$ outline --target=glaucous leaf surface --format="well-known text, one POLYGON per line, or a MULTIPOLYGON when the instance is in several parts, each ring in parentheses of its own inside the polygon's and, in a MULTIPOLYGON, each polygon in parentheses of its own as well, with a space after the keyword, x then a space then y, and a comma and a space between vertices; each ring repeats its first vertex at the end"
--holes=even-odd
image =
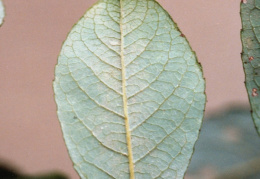
POLYGON ((249 0, 241 2, 241 11, 242 25, 243 27, 241 33, 243 48, 242 58, 246 77, 246 81, 245 81, 249 98, 251 104, 252 112, 253 119, 259 134, 260 134, 260 98, 259 94, 260 86, 260 0, 249 0))
POLYGON ((3 21, 5 15, 4 8, 2 1, 0 0, 0 27, 2 25, 3 21))
POLYGON ((200 66, 197 61, 194 53, 186 40, 168 14, 155 0, 100 0, 87 12, 73 28, 63 46, 57 64, 54 84, 55 96, 58 109, 58 114, 67 147, 75 167, 81 178, 115 178, 120 179, 183 178, 193 152, 194 143, 197 139, 203 116, 205 104, 205 96, 204 92, 205 84, 200 66))

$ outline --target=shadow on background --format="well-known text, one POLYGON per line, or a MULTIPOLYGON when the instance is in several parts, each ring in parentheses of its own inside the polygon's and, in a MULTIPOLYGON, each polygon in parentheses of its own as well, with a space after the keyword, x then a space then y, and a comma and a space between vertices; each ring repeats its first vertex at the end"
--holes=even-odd
MULTIPOLYGON (((260 139, 254 127, 251 115, 248 109, 238 108, 232 108, 230 111, 219 112, 204 120, 199 139, 195 147, 195 152, 192 158, 191 163, 186 174, 185 179, 260 179, 260 139)), ((59 173, 53 173, 34 176, 27 176, 12 168, 7 165, 0 164, 0 179, 67 179, 67 177, 59 173)))
POLYGON ((1 164, 0 162, 0 179, 68 179, 65 175, 58 173, 55 172, 47 174, 41 174, 37 176, 31 176, 25 175, 17 171, 17 170, 10 166, 6 164, 1 164))
POLYGON ((256 179, 260 179, 260 138, 257 133, 252 120, 250 112, 248 109, 240 108, 233 108, 230 110, 219 112, 205 119, 203 123, 199 139, 195 146, 195 152, 192 158, 190 165, 186 174, 185 179, 256 179))

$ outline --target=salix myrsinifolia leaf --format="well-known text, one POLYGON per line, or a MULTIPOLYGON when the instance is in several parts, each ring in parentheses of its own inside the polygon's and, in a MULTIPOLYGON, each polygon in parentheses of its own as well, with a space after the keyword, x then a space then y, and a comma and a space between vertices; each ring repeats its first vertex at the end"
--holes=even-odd
POLYGON ((62 48, 56 68, 54 85, 55 97, 58 108, 58 115, 62 128, 66 144, 75 167, 81 178, 116 178, 120 179, 169 178, 183 178, 193 151, 194 144, 197 139, 203 116, 205 104, 205 84, 200 66, 197 61, 196 57, 190 46, 168 14, 155 0, 101 0, 90 9, 86 13, 72 29, 62 48))
POLYGON ((5 13, 3 4, 1 0, 0 1, 0 27, 2 24, 4 19, 5 13))
POLYGON ((250 102, 252 110, 252 116, 258 132, 260 135, 260 98, 259 94, 260 86, 260 0, 248 0, 241 2, 241 8, 242 28, 241 35, 243 47, 242 57, 244 69, 246 77, 246 81, 245 82, 250 102))

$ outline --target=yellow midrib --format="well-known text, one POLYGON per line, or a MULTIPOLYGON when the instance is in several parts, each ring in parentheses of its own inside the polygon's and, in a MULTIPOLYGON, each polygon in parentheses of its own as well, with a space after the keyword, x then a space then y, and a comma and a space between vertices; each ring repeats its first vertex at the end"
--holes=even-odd
POLYGON ((122 19, 123 11, 122 0, 120 0, 120 23, 121 41, 121 54, 122 78, 122 86, 123 100, 123 104, 125 120, 126 136, 128 152, 129 165, 129 169, 130 179, 135 179, 134 172, 133 156, 132 152, 131 133, 129 124, 128 109, 127 103, 126 86, 125 68, 124 55, 124 40, 122 22, 123 24, 122 19))

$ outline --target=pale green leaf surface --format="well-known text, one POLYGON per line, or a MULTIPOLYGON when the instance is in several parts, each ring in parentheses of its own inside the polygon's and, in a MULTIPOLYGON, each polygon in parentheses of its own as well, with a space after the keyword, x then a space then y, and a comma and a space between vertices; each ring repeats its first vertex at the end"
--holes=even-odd
POLYGON ((2 25, 3 21, 5 15, 4 8, 2 1, 0 0, 0 27, 2 25))
POLYGON ((245 81, 250 102, 252 110, 252 114, 257 130, 260 135, 260 91, 259 93, 260 87, 260 0, 247 0, 247 2, 241 3, 241 11, 242 25, 243 27, 241 33, 243 48, 242 58, 246 77, 246 81, 245 81))
POLYGON ((197 62, 196 57, 190 46, 168 14, 155 0, 101 0, 87 12, 73 28, 63 46, 58 60, 54 84, 55 96, 58 109, 58 116, 60 120, 66 144, 75 167, 81 178, 109 178, 126 179, 135 177, 137 179, 164 178, 183 178, 193 151, 194 144, 197 139, 203 116, 205 104, 205 84, 200 66, 197 62))

